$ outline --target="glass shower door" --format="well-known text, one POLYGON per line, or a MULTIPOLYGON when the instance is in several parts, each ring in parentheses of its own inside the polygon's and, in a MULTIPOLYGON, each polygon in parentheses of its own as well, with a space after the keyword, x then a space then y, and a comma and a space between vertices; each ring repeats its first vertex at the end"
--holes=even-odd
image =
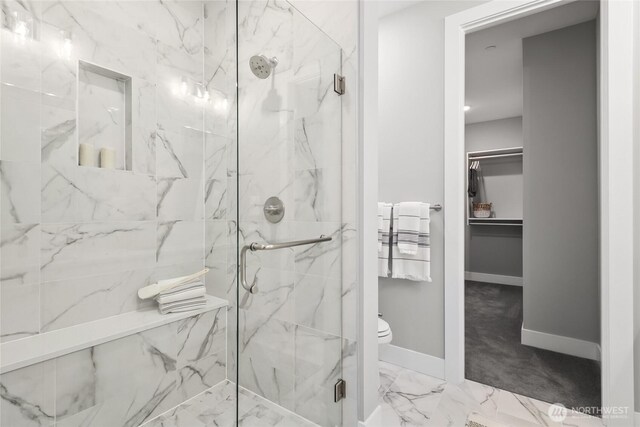
POLYGON ((237 294, 237 352, 238 416, 241 424, 259 420, 274 425, 282 421, 291 425, 342 426, 342 403, 334 400, 342 371, 342 164, 341 96, 334 90, 334 78, 340 75, 342 54, 338 45, 286 2, 238 1, 238 120, 237 255, 239 263, 237 294), (293 246, 289 243, 308 239, 316 240, 293 246))

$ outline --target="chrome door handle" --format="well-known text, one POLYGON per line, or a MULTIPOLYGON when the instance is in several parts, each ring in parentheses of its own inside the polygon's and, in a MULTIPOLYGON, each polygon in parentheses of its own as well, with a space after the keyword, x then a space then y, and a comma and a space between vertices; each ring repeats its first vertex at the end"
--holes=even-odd
POLYGON ((246 255, 247 251, 263 251, 274 250, 298 246, 307 245, 323 242, 331 241, 333 237, 327 237, 322 234, 319 238, 303 240, 269 244, 261 244, 257 242, 254 242, 244 246, 241 250, 240 257, 240 280, 242 287, 250 293, 253 294, 257 293, 257 276, 253 281, 251 285, 248 285, 246 279, 246 255))

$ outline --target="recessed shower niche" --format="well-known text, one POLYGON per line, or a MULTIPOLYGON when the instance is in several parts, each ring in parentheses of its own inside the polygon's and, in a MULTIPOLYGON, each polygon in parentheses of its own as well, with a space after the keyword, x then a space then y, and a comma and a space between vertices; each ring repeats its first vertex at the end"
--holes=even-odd
POLYGON ((78 97, 77 101, 78 113, 78 162, 79 166, 99 167, 107 169, 132 170, 131 164, 132 124, 132 81, 130 76, 84 61, 78 61, 78 97))

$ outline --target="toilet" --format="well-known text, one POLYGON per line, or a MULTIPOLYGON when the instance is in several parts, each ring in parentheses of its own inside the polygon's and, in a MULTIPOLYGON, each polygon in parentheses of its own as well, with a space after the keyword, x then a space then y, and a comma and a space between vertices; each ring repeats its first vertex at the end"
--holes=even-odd
POLYGON ((384 320, 380 317, 378 317, 378 336, 379 344, 387 344, 391 342, 392 338, 392 334, 389 323, 384 320))

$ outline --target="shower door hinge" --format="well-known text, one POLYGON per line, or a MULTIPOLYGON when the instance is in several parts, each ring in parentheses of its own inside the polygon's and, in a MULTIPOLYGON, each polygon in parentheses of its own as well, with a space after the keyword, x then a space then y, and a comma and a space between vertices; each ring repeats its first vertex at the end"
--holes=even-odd
POLYGON ((334 386, 334 402, 338 402, 346 397, 346 383, 343 379, 339 379, 334 386))
POLYGON ((338 74, 334 74, 334 91, 339 95, 343 95, 345 92, 346 88, 345 77, 338 74))

